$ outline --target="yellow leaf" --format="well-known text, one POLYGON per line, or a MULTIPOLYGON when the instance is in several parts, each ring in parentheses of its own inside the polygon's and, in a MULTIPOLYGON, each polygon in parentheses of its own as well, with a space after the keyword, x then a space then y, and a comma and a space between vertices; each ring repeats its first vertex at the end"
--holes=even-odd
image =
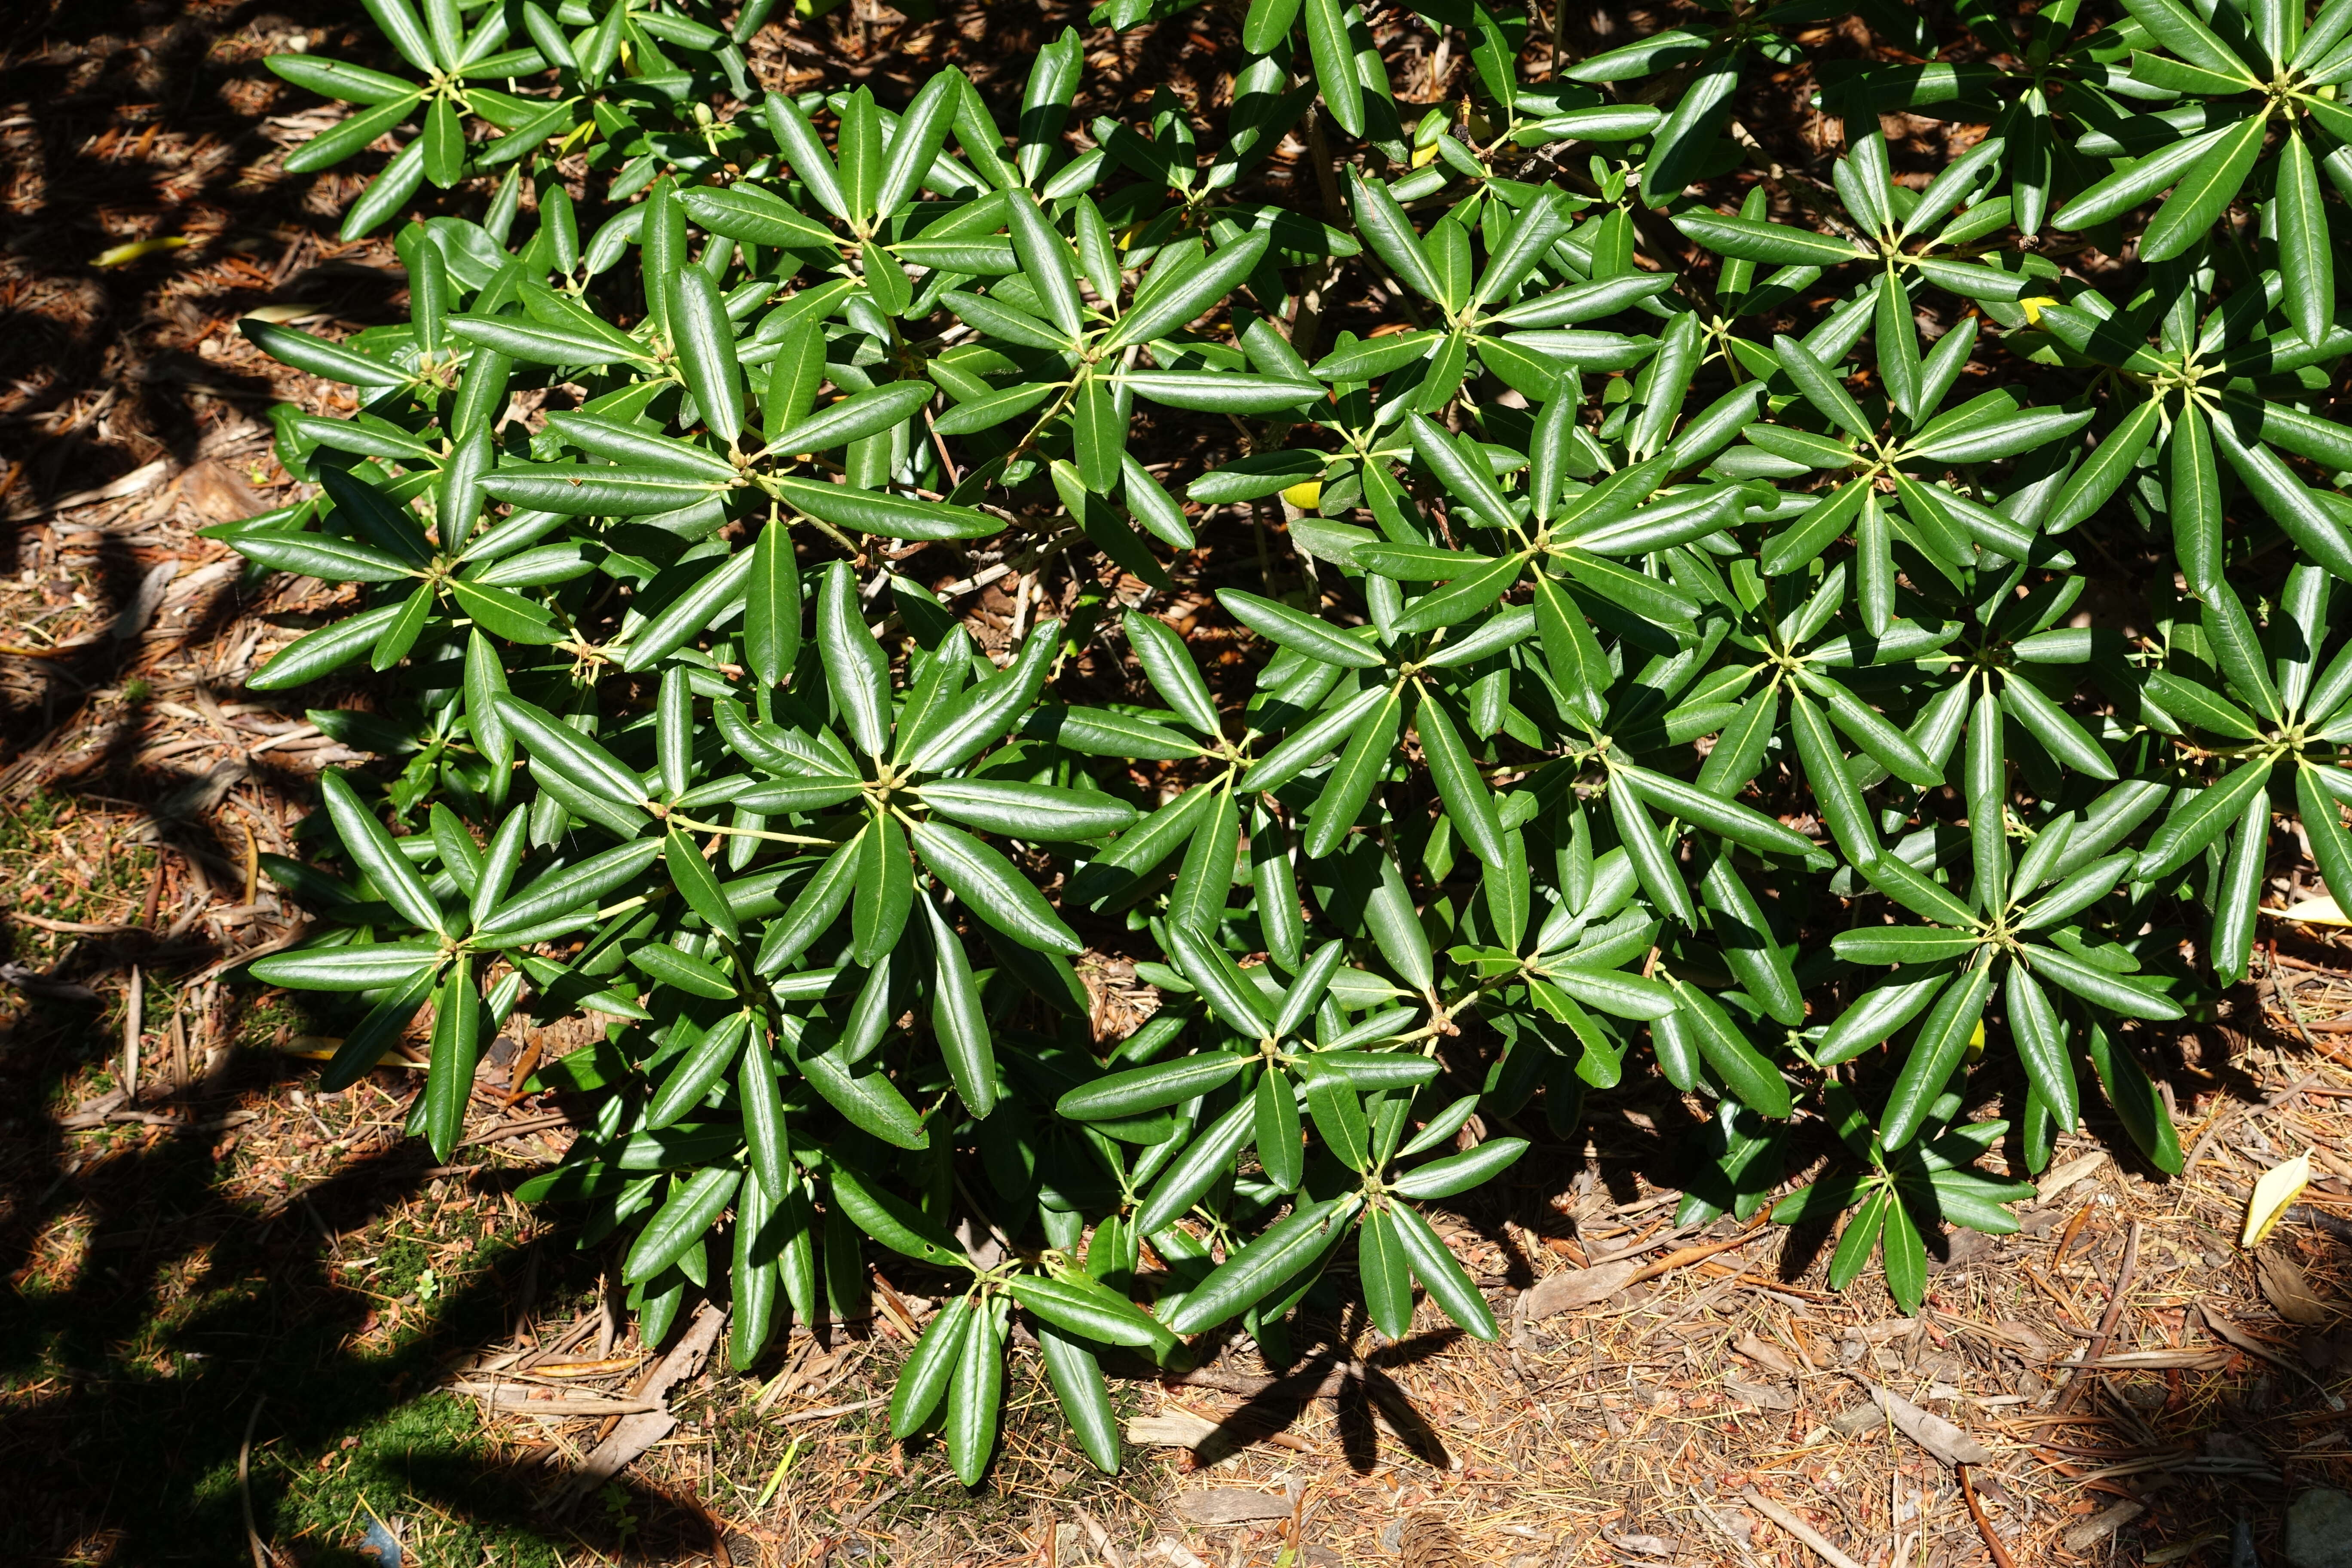
POLYGON ((2279 912, 2280 918, 2308 923, 2345 926, 2352 926, 2352 917, 2346 914, 2333 897, 2324 896, 2305 900, 2279 912))
POLYGON ((1285 500, 1302 510, 1312 510, 1318 505, 1322 488, 1320 480, 1306 480, 1284 489, 1281 494, 1285 500))
POLYGON ((153 254, 186 247, 192 242, 185 237, 175 236, 129 242, 113 247, 93 259, 93 267, 103 268, 125 265, 153 254))
POLYGON ((2038 325, 2041 309, 2045 306, 2060 304, 2062 300, 2050 297, 2032 297, 2020 300, 2019 303, 2028 318, 2030 323, 2038 325))
POLYGON ((1412 154, 1411 166, 1416 169, 1426 166, 1440 154, 1434 141, 1430 145, 1416 149, 1412 154))
POLYGON ((1964 1056, 1964 1061, 1972 1064, 1981 1059, 1986 1045, 1987 1034, 1985 1025, 1980 1019, 1975 1026, 1964 1056))
POLYGON ((264 304, 247 313, 242 319, 259 321, 269 324, 285 325, 307 318, 325 314, 317 306, 294 303, 264 304))
POLYGON ((2242 1247, 2251 1248, 2260 1245, 2309 1183, 2313 1167, 2307 1152, 2266 1172, 2256 1183, 2250 1202, 2241 1241, 2242 1247))

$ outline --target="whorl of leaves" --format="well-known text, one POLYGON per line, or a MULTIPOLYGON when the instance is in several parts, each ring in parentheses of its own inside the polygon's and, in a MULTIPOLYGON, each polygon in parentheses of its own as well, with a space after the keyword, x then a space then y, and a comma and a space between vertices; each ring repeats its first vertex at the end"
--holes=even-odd
MULTIPOLYGON (((448 1156, 484 1041, 516 1015, 622 1020, 540 1076, 593 1105, 593 1125, 526 1195, 581 1203, 656 1341, 694 1291, 728 1300, 741 1365, 793 1314, 863 1315, 869 1242, 937 1274, 944 1299, 891 1400, 895 1434, 938 1425, 967 1480, 988 1463, 1010 1313, 1026 1317, 1084 1451, 1118 1462, 1101 1356, 1183 1357, 1183 1339, 1237 1321, 1278 1355, 1288 1313, 1338 1266, 1384 1334, 1405 1333, 1419 1289, 1475 1334, 1495 1317, 1417 1206, 1496 1179, 1544 1124, 1570 1133, 1587 1089, 1651 1071, 1717 1109, 1689 1151, 1685 1222, 1774 1203, 1793 1119, 1824 1122, 1843 1152, 1772 1216, 1843 1226, 1829 1273, 1843 1287, 1875 1258, 1907 1310, 1942 1226, 2005 1232, 2031 1187, 1974 1168, 2000 1142, 2031 1171, 2088 1114, 2177 1170, 2169 1112, 2136 1057, 2136 1021, 2178 1019, 2246 974, 2283 818, 2345 889, 2352 673, 2336 601, 2352 576, 2352 432, 2319 414, 2346 350, 2330 229, 2352 182, 2352 0, 1960 6, 1975 38, 1947 66, 1907 6, 1868 5, 1863 19, 1927 63, 1822 73, 1851 143, 1825 178, 1735 175, 1731 91, 1841 7, 1786 0, 1527 78, 1519 10, 1414 5, 1474 41, 1473 99, 1404 126, 1360 9, 1329 0, 1253 0, 1222 142, 1164 93, 1137 122, 1070 123, 1083 61, 1075 32, 1043 49, 1009 124, 952 68, 888 111, 867 89, 753 100, 740 51, 768 7, 722 27, 661 4, 368 5, 418 80, 302 56, 279 74, 361 107, 289 161, 316 169, 415 125, 349 216, 352 234, 400 217, 427 183, 488 206, 403 227, 412 320, 341 342, 249 322, 268 353, 359 390, 350 420, 278 411, 278 451, 314 498, 216 532, 258 565, 362 586, 363 606, 286 647, 251 685, 287 689, 361 662, 401 676, 387 715, 320 720, 407 763, 390 788, 330 774, 317 840, 346 870, 276 867, 324 933, 249 966, 258 980, 358 996, 330 1083, 352 1081, 430 1005, 432 1068, 411 1128, 448 1156), (1306 586, 1278 597, 1256 560, 1209 574, 1262 657, 1248 693, 1220 692, 1150 603, 1208 509, 1276 510, 1306 586), (1077 563, 1076 610, 988 651, 906 563, 921 551, 1012 578, 1077 563), (1327 222, 1239 194, 1311 106, 1346 161, 1327 222), (1098 1037, 1075 959, 1089 942, 1130 961, 1164 1005, 1124 1037, 1098 1037), (1875 117, 1896 109, 1991 127, 1939 171, 1898 179, 1875 117), (1244 454, 1202 473, 1144 461, 1130 438, 1196 422, 1244 454), (1066 663, 1131 655, 1153 705, 1074 700, 1066 663), (1312 341, 1348 278, 1394 309, 1379 332, 1312 341), (580 151, 608 178, 588 228, 552 160, 580 151), (2136 257, 2099 289, 2060 262, 2089 247, 2136 257), (2004 1093, 2016 1121, 1963 1118, 2004 1093)), ((1168 14, 1161 0, 1109 0, 1097 20, 1130 26, 1168 14)))

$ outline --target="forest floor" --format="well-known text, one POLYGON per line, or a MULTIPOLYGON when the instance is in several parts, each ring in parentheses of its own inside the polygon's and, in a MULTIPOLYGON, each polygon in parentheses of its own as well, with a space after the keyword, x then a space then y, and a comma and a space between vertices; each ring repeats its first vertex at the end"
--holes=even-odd
MULTIPOLYGON (((1695 1110, 1655 1083, 1595 1097, 1575 1142, 1542 1145, 1442 1226, 1506 1320, 1499 1344, 1464 1339, 1433 1312, 1394 1344, 1351 1318, 1301 1325, 1298 1363, 1270 1369, 1244 1343, 1178 1384, 1121 1384, 1132 1443, 1121 1475, 1096 1475, 1066 1440, 1034 1355, 1016 1347, 999 1459, 980 1489, 958 1486, 937 1448, 890 1444, 879 1405, 930 1305, 919 1278, 877 1275, 871 1320, 800 1327, 745 1377, 699 1361, 708 1321, 652 1353, 610 1314, 600 1256, 510 1194, 571 1136, 561 1108, 507 1081, 519 1041, 500 1041, 449 1166, 398 1134, 420 1073, 387 1068, 341 1095, 315 1091, 320 1026, 294 998, 223 982, 230 965, 299 930, 257 858, 293 853, 320 766, 375 762, 366 728, 245 690, 242 679, 329 606, 316 583, 253 577, 195 530, 292 500, 263 416, 279 397, 334 412, 341 394, 264 360, 235 329, 257 308, 335 336, 402 310, 390 245, 332 238, 349 176, 286 177, 281 153, 327 119, 257 63, 292 43, 343 54, 354 14, 314 1, 164 4, 28 12, 0 58, 0 1561, 67 1563, 953 1563, 1557 1565, 2285 1563, 2294 1500, 2305 1543, 2352 1539, 2318 1489, 2352 1488, 2352 1194, 2345 1104, 2351 1097, 2352 952, 2284 929, 2225 1016, 2137 1042, 2176 1110, 2189 1168, 2167 1179, 2103 1136, 2065 1142, 2014 1237, 1955 1237, 1917 1319, 1897 1317, 1874 1274, 1829 1295, 1823 1236, 1762 1226, 1674 1227, 1675 1179, 1695 1110), (2251 1184, 2305 1150, 2321 1173, 2268 1244, 2237 1245, 2251 1184), (98 258, 135 240, 185 241, 110 266, 98 258)), ((893 81, 950 57, 989 85, 1076 13, 959 7, 918 28, 858 0, 761 68, 893 81)), ((1091 40, 1105 103, 1212 85, 1236 61, 1229 22, 1194 12, 1146 38, 1091 40)), ((1175 618, 1207 604, 1203 575, 1265 572, 1248 521, 1223 521, 1176 567, 1175 618)), ((1106 1010, 1135 1001, 1114 967, 1096 975, 1106 1010)), ((1597 7, 1579 27, 1632 29, 1627 14, 1597 7)), ((1800 105, 1801 79, 1757 89, 1800 105)))

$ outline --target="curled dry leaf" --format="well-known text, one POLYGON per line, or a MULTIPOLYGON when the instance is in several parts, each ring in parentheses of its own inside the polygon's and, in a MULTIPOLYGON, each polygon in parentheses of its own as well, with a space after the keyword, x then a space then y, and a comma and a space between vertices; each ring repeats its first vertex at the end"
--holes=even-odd
POLYGON ((2242 1235, 2241 1247, 2251 1248, 2261 1244, 2309 1183, 2313 1168, 2308 1152, 2268 1170, 2254 1185, 2242 1235))

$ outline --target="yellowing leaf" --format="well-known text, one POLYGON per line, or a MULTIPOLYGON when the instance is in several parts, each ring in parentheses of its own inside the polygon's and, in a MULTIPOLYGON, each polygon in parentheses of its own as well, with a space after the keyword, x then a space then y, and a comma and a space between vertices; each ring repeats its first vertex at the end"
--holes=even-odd
POLYGON ((2032 297, 2021 299, 2018 302, 2032 324, 2038 325, 2042 308, 2061 303, 2059 300, 2050 297, 2032 297))
POLYGON ((184 247, 192 242, 185 237, 175 236, 129 242, 110 248, 93 259, 92 266, 102 268, 125 265, 153 254, 184 247))
POLYGON ((2251 1248, 2260 1245, 2309 1183, 2313 1167, 2307 1152, 2266 1172, 2254 1185, 2241 1240, 2242 1247, 2251 1248))
POLYGON ((1306 480, 1285 489, 1281 493, 1283 500, 1303 510, 1312 510, 1318 505, 1322 485, 1319 480, 1306 480))
POLYGON ((1412 154, 1411 166, 1415 169, 1424 167, 1439 155, 1437 144, 1433 142, 1427 146, 1416 149, 1412 154))
POLYGON ((2305 900, 2279 912, 2279 918, 2310 923, 2343 926, 2352 926, 2352 917, 2346 914, 2333 897, 2324 896, 2305 900))
POLYGON ((1964 1060, 1971 1065, 1979 1060, 1984 1053, 1987 1038, 1987 1031, 1984 1024, 1980 1019, 1975 1026, 1965 1052, 1964 1060))

